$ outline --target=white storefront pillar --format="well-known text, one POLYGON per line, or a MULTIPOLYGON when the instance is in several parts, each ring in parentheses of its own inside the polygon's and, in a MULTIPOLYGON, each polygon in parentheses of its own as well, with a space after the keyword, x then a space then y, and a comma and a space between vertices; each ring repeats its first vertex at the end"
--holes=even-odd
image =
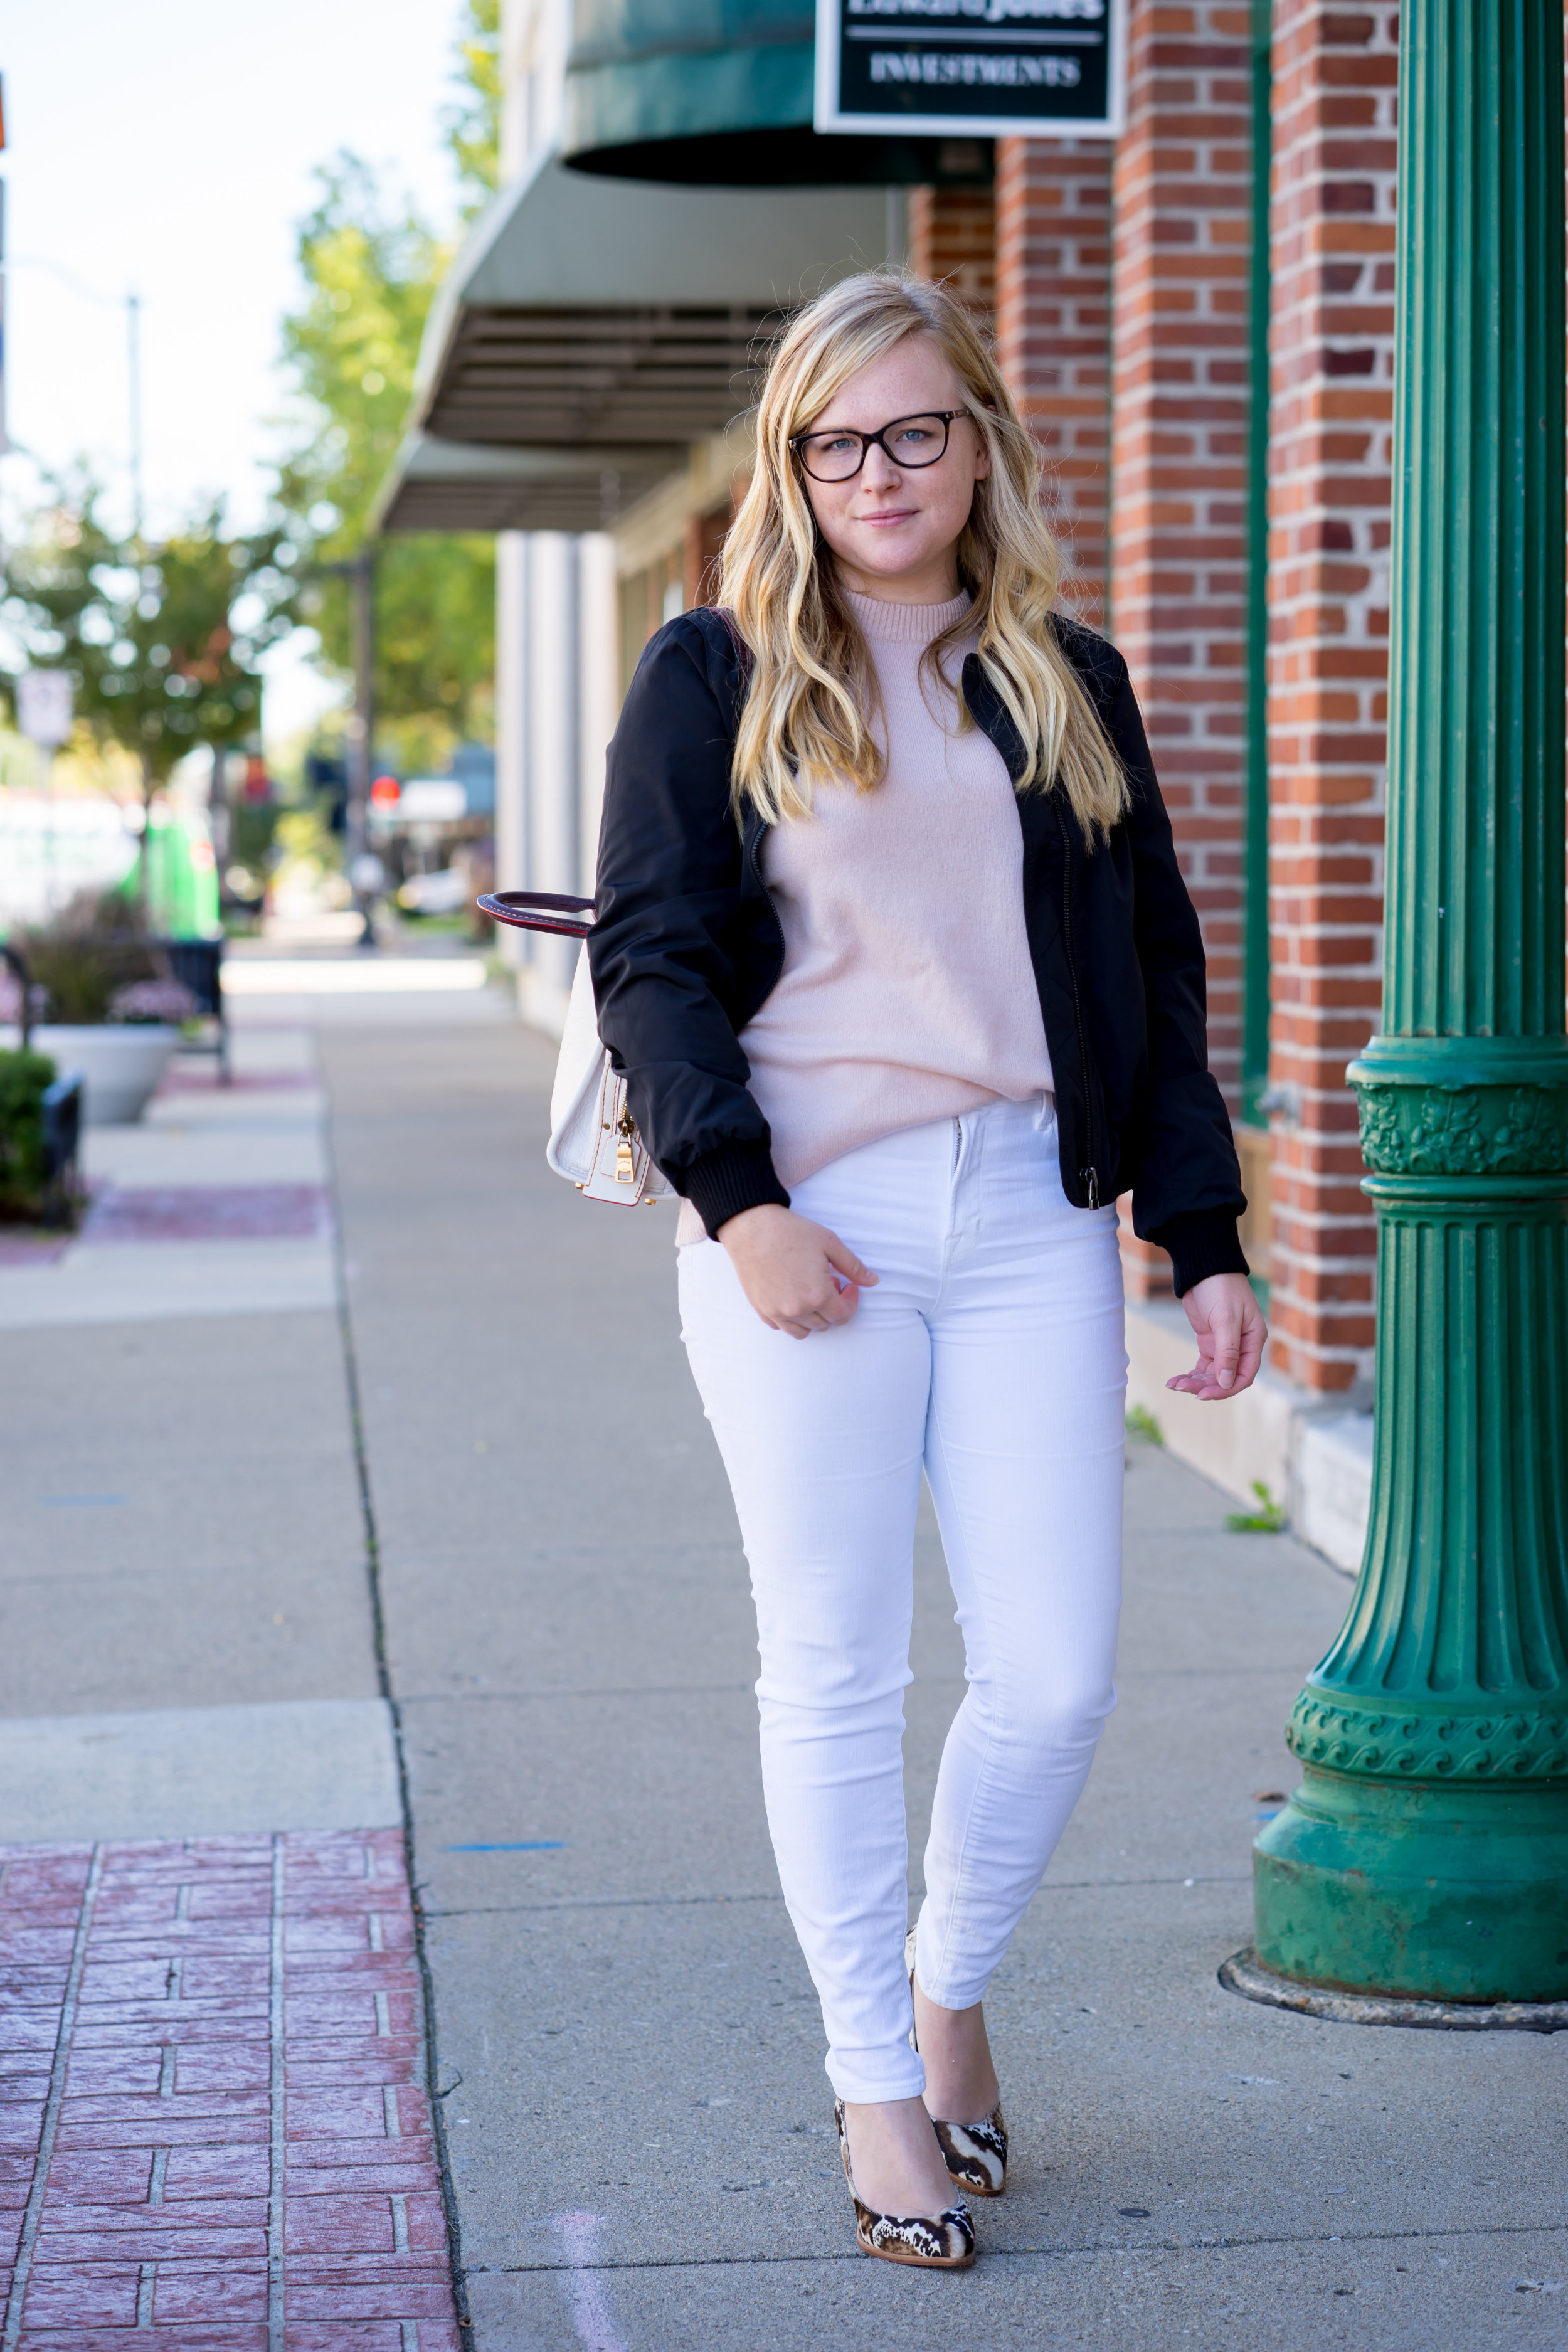
MULTIPOLYGON (((606 751, 620 701, 615 547, 608 535, 504 532, 497 537, 497 887, 545 890, 586 897, 593 894, 606 751)), ((531 1024, 560 1034, 578 950, 567 940, 502 928, 498 941, 502 959, 517 972, 520 1012, 531 1024)))
MULTIPOLYGON (((557 531, 527 535, 524 731, 527 745, 526 837, 527 888, 585 896, 580 877, 578 551, 575 538, 557 531)), ((524 1019, 557 1035, 563 1024, 577 950, 569 940, 531 933, 518 995, 524 1019)))
POLYGON ((607 746, 616 727, 620 702, 617 589, 615 542, 606 533, 583 535, 578 543, 579 824, 581 892, 594 893, 607 746))
MULTIPOLYGON (((498 533, 496 586, 496 887, 517 890, 528 887, 527 814, 528 772, 526 650, 527 645, 528 535, 515 530, 498 533)), ((496 943, 502 962, 519 972, 528 961, 528 934, 500 925, 496 943)))

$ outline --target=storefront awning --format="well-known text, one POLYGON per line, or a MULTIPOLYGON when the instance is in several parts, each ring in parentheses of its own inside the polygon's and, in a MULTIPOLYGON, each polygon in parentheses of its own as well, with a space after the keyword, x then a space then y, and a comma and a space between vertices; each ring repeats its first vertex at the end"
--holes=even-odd
POLYGON ((446 440, 415 431, 405 443, 373 517, 372 530, 487 532, 513 529, 583 531, 612 527, 623 510, 685 462, 685 446, 649 445, 577 451, 510 447, 446 440))
POLYGON ((381 529, 598 528, 681 461, 684 444, 723 426, 750 404, 771 333, 798 300, 853 270, 881 265, 889 247, 886 191, 870 187, 708 191, 579 176, 552 158, 497 197, 474 226, 432 309, 422 350, 411 431, 378 503, 381 529), (505 525, 477 520, 488 499, 505 525))
POLYGON ((799 186, 834 183, 989 184, 994 171, 991 140, 910 136, 892 124, 884 134, 818 136, 813 127, 816 15, 799 0, 574 0, 572 47, 567 60, 564 158, 574 169, 693 184, 799 186))

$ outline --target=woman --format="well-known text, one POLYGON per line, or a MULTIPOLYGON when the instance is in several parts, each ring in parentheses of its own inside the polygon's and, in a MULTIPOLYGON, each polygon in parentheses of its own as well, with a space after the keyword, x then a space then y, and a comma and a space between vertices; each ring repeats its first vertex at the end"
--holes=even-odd
POLYGON ((756 467, 723 554, 723 610, 689 612, 660 630, 640 662, 610 754, 590 960, 601 1024, 647 1147, 678 1192, 682 1336, 733 1490, 758 1607, 763 1790, 784 1896, 822 2001, 838 2126, 862 2248, 897 2261, 957 2268, 973 2259, 974 2230, 958 2189, 1000 2193, 1007 2145, 981 2000, 1078 1798, 1114 1695, 1126 1369, 1115 1199, 1131 1189, 1136 1229, 1167 1248, 1200 1352, 1174 1387, 1216 1401, 1249 1385, 1266 1337, 1236 1231, 1244 1202, 1227 1117, 1206 1065, 1203 952, 1124 664, 1109 644, 1053 611, 1061 560, 1038 512, 1038 459, 992 356, 960 305, 941 287, 871 274, 840 284, 797 316, 776 351, 758 413, 756 467), (966 1649, 968 1687, 941 1761, 918 1927, 909 1936, 901 1738, 912 1604, 912 1536, 922 1466, 934 1497, 966 1649))

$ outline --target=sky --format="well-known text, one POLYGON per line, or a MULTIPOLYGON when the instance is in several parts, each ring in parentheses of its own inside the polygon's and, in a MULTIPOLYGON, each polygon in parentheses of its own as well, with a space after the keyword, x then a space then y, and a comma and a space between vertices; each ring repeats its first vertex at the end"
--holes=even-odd
MULTIPOLYGON (((0 458, 0 494, 7 503, 29 494, 29 455, 55 467, 86 455, 128 500, 129 410, 125 293, 140 293, 144 510, 154 533, 213 491, 225 493, 237 529, 259 521, 288 380, 279 362, 279 318, 296 297, 295 223, 312 205, 312 168, 346 146, 381 165, 442 226, 453 217, 457 194, 439 134, 460 11, 451 0, 0 0, 0 58, 5 116, 5 425, 17 453, 0 458)), ((306 723, 325 699, 297 640, 272 657, 267 701, 269 739, 306 723)))

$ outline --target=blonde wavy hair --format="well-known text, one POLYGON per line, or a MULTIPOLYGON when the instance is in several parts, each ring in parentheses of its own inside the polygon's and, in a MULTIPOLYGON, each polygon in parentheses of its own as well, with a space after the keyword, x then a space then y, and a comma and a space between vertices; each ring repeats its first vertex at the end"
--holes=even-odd
MULTIPOLYGON (((875 708, 875 679, 867 648, 822 546, 791 439, 813 424, 850 378, 910 336, 929 336, 952 364, 965 404, 990 452, 990 474, 976 483, 973 509, 955 552, 972 608, 932 643, 924 660, 941 675, 942 656, 978 628, 978 657, 1029 753, 1019 790, 1062 788, 1089 843, 1104 840, 1127 806, 1127 780, 1049 619, 1065 563, 1039 509, 1039 457, 989 349, 961 303, 942 286, 906 276, 870 271, 842 281, 797 313, 773 352, 757 413, 757 454, 750 485, 724 542, 721 595, 754 658, 731 764, 736 810, 748 801, 770 822, 808 814, 815 786, 830 779, 848 780, 864 792, 880 782, 884 761, 867 719, 875 708)), ((960 727, 973 726, 959 685, 960 727)))

